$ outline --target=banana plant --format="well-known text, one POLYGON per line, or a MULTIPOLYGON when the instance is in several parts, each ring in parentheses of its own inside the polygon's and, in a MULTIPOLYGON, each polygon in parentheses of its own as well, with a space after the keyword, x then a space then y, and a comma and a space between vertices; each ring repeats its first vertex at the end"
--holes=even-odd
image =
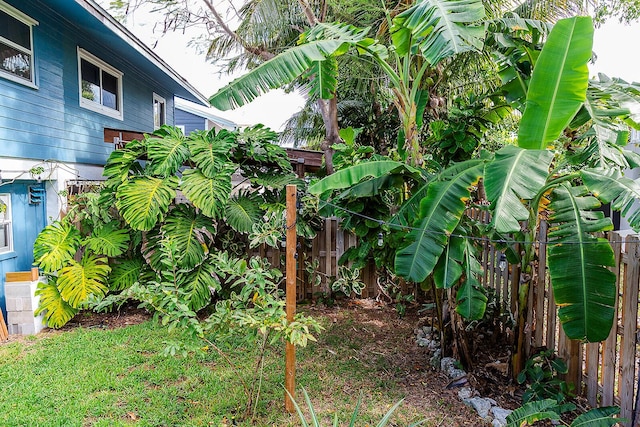
POLYGON ((337 85, 337 58, 350 53, 367 62, 373 61, 385 74, 395 96, 394 101, 402 124, 399 151, 406 153, 407 161, 414 166, 423 165, 423 155, 419 140, 421 120, 429 95, 424 80, 427 71, 446 59, 458 54, 470 51, 480 52, 484 43, 485 27, 478 23, 485 17, 484 6, 480 0, 417 0, 412 7, 388 20, 391 41, 388 46, 368 36, 370 29, 337 23, 320 23, 301 35, 298 46, 289 49, 252 70, 221 89, 208 100, 217 108, 224 110, 244 105, 269 90, 291 84, 301 77, 310 78, 310 94, 324 100, 335 100, 337 85))
MULTIPOLYGON (((392 225, 410 227, 404 246, 396 252, 395 273, 420 284, 433 274, 438 287, 449 287, 457 279, 473 280, 473 271, 463 275, 463 245, 459 240, 466 235, 459 232, 465 208, 473 204, 475 185, 482 178, 492 220, 481 233, 486 237, 522 243, 522 257, 509 247, 513 263, 521 263, 522 271, 518 285, 518 329, 512 371, 519 372, 523 363, 527 298, 536 276, 533 271, 536 258, 535 238, 543 212, 549 221, 548 264, 561 324, 569 338, 591 342, 603 340, 608 336, 614 317, 615 275, 607 269, 613 265, 613 253, 609 243, 597 235, 613 228, 611 221, 596 209, 603 203, 611 203, 612 208, 623 213, 634 229, 640 229, 640 211, 633 202, 640 200, 640 183, 624 176, 624 167, 637 165, 637 157, 625 151, 622 145, 628 132, 627 125, 640 126, 635 112, 640 104, 639 85, 605 79, 589 83, 587 64, 591 57, 593 23, 589 17, 576 17, 557 21, 537 57, 530 81, 526 82, 526 95, 516 146, 508 145, 498 151, 467 162, 455 164, 429 179, 425 187, 414 192, 420 202, 420 208, 416 210, 416 200, 412 198, 399 210, 417 213, 414 222, 392 221, 392 225)), ((485 301, 472 293, 474 288, 461 282, 458 303, 465 305, 462 311, 469 319, 481 315, 485 301)), ((325 189, 341 190, 349 180, 328 177, 309 190, 321 194, 325 189)), ((371 179, 380 179, 384 172, 370 164, 371 179)), ((367 171, 361 169, 356 176, 365 177, 367 171)), ((344 170, 341 178, 350 176, 350 171, 344 170)), ((472 268, 473 262, 469 261, 465 268, 472 268)))

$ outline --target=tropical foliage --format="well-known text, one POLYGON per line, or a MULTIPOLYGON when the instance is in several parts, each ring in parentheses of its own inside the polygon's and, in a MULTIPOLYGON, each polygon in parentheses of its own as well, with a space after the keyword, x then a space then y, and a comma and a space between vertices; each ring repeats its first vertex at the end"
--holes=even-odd
MULTIPOLYGON (((255 225, 270 217, 281 215, 284 209, 282 190, 288 183, 305 184, 293 174, 285 150, 273 144, 277 134, 260 126, 237 132, 211 130, 184 136, 179 129, 165 126, 141 141, 134 141, 121 150, 114 151, 106 164, 104 174, 107 179, 99 196, 90 193, 70 203, 75 206, 64 218, 45 228, 37 238, 34 249, 35 262, 50 278, 37 289, 42 301, 37 312, 43 312, 49 326, 60 327, 73 317, 78 310, 101 304, 106 294, 121 293, 137 284, 164 283, 167 270, 183 304, 195 312, 211 304, 215 295, 227 292, 228 285, 215 257, 218 251, 234 250, 241 253, 246 249, 237 242, 246 242, 255 225), (244 189, 233 192, 232 175, 237 172, 241 176, 244 189)), ((301 235, 312 235, 313 230, 301 216, 298 227, 301 235)), ((270 232, 277 235, 283 233, 281 228, 270 232)))
MULTIPOLYGON (((471 320, 483 315, 486 298, 478 283, 473 238, 483 236, 500 244, 511 262, 522 266, 522 279, 519 285, 519 317, 515 372, 521 371, 527 294, 534 282, 537 259, 535 236, 540 221, 546 217, 550 224, 548 264, 563 328, 569 337, 586 341, 598 341, 607 338, 613 319, 614 276, 608 269, 613 263, 611 247, 597 234, 612 229, 611 220, 598 210, 602 203, 612 203, 613 209, 622 210, 634 229, 640 226, 638 212, 631 204, 640 196, 638 183, 624 176, 624 168, 638 165, 637 156, 624 150, 629 125, 637 126, 640 122, 633 112, 640 99, 637 85, 601 77, 599 81, 589 81, 587 62, 591 58, 592 20, 584 16, 558 21, 538 54, 530 51, 527 58, 534 63, 530 79, 505 70, 518 64, 502 54, 505 83, 501 90, 510 94, 512 106, 523 110, 515 144, 461 163, 456 163, 425 179, 425 185, 409 185, 411 195, 390 221, 393 230, 405 237, 395 255, 395 273, 429 287, 432 274, 437 287, 457 287, 458 312, 471 320), (463 213, 471 206, 490 211, 492 220, 486 227, 470 224, 463 213)), ((382 167, 386 161, 374 161, 348 168, 315 184, 310 191, 336 203, 354 186, 371 189, 368 196, 377 197, 378 184, 393 177, 396 171, 382 167)))

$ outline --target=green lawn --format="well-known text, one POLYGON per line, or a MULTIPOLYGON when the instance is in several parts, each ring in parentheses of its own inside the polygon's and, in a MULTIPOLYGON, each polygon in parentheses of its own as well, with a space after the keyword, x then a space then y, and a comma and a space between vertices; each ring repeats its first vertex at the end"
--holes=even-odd
MULTIPOLYGON (((168 334, 166 329, 148 320, 141 324, 119 329, 81 328, 63 332, 46 333, 0 345, 0 383, 3 389, 0 404, 0 425, 5 426, 203 426, 225 426, 228 420, 235 418, 238 425, 253 425, 242 416, 245 397, 237 373, 213 351, 171 357, 162 355, 166 341, 178 339, 177 333, 168 334)), ((384 412, 403 396, 393 376, 392 368, 378 354, 364 360, 362 333, 347 314, 339 323, 332 323, 330 319, 322 318, 326 329, 319 337, 319 342, 297 352, 297 385, 307 389, 316 408, 328 422, 336 408, 344 425, 347 421, 361 392, 364 397, 359 426, 378 421, 384 412)), ((261 398, 254 426, 299 426, 298 418, 283 411, 284 358, 282 349, 268 350, 261 398)), ((237 348, 228 352, 235 363, 239 366, 246 381, 251 382, 255 361, 255 348, 237 348)), ((404 404, 394 416, 394 425, 404 425, 444 408, 421 408, 404 404)))

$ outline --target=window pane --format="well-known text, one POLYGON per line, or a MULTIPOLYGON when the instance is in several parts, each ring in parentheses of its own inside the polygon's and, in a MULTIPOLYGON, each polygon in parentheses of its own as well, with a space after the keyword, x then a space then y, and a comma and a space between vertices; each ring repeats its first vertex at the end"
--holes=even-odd
POLYGON ((31 51, 30 27, 27 25, 9 15, 6 12, 0 11, 0 36, 13 42, 31 51))
POLYGON ((82 97, 96 102, 100 102, 100 69, 96 66, 83 59, 81 61, 82 97))
POLYGON ((154 125, 155 128, 159 128, 165 124, 165 106, 164 102, 156 99, 153 103, 154 125))
POLYGON ((0 221, 0 251, 10 249, 10 223, 1 223, 0 221))
POLYGON ((103 95, 103 105, 110 108, 117 110, 118 108, 118 78, 108 73, 103 71, 102 73, 103 95))
POLYGON ((0 42, 0 69, 28 80, 31 81, 31 60, 30 55, 24 53, 3 43, 0 42))

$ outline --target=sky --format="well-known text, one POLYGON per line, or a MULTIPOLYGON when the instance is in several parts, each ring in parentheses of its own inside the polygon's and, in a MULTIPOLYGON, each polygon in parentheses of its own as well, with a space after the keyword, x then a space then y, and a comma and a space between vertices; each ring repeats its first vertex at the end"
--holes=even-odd
MULTIPOLYGON (((178 33, 170 33, 162 35, 153 32, 153 27, 147 15, 137 16, 129 17, 126 25, 136 36, 149 45, 155 44, 154 51, 203 94, 208 97, 231 80, 235 76, 220 75, 216 67, 205 59, 204 54, 198 52, 195 47, 187 46, 193 35, 178 33)), ((589 64, 590 76, 595 77, 599 73, 603 73, 610 77, 618 77, 630 82, 640 82, 640 55, 634 53, 640 40, 640 22, 629 25, 620 24, 615 20, 611 20, 595 30, 593 49, 597 58, 594 64, 589 64)), ((302 108, 304 101, 303 97, 298 93, 286 94, 281 90, 274 90, 239 109, 215 113, 240 125, 248 125, 262 123, 277 131, 281 131, 287 119, 302 108)))

